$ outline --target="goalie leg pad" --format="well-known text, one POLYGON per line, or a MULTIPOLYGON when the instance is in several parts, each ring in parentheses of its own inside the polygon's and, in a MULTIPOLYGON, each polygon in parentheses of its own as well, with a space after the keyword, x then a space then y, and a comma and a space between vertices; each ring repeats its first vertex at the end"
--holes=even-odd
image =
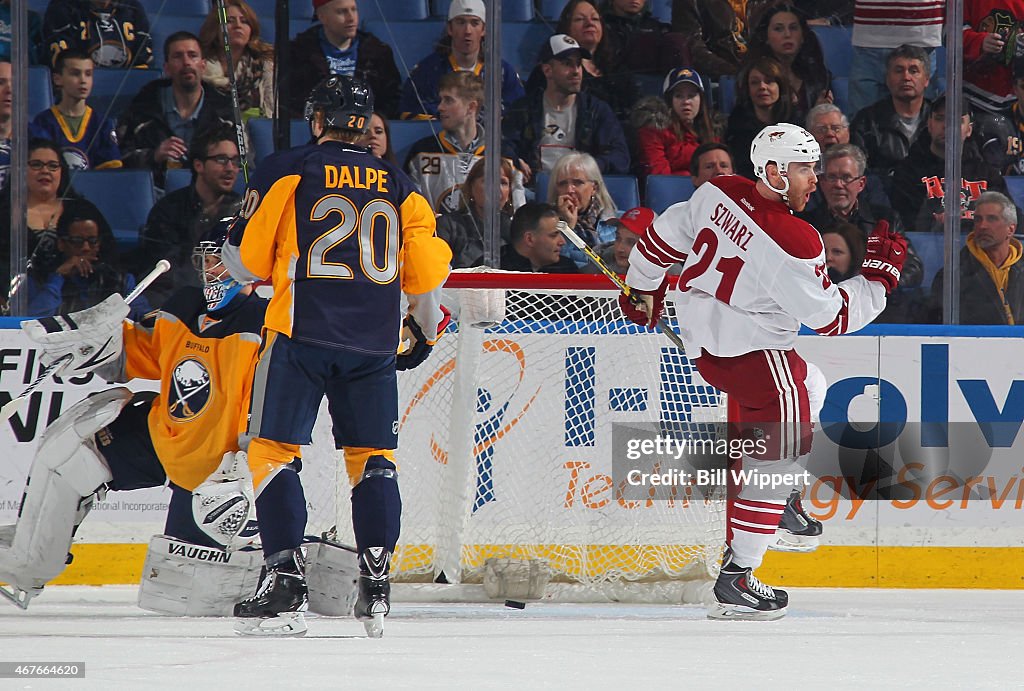
POLYGON ((74 405, 58 418, 44 433, 30 469, 16 526, 5 531, 9 537, 0 547, 0 580, 9 583, 13 590, 6 595, 20 606, 27 607, 28 601, 40 592, 45 584, 61 573, 68 562, 68 553, 75 532, 90 510, 98 492, 103 493, 112 476, 105 459, 96 449, 94 434, 113 421, 131 398, 131 391, 119 388, 95 394, 74 405))
POLYGON ((321 615, 347 617, 352 615, 358 592, 359 567, 356 550, 324 538, 319 541, 307 545, 306 576, 309 593, 309 610, 321 615))
POLYGON ((231 616, 235 603, 252 596, 259 584, 261 570, 264 560, 260 550, 242 550, 230 552, 221 549, 196 545, 164 535, 156 535, 150 540, 139 590, 138 604, 142 609, 178 616, 231 616))

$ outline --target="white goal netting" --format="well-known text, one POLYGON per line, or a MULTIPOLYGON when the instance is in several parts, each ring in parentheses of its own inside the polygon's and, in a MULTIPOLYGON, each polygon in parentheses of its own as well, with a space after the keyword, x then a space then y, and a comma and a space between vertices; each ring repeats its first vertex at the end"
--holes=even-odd
MULTIPOLYGON (((403 504, 402 537, 392 566, 395 581, 480 583, 487 559, 505 557, 542 562, 553 582, 622 600, 629 589, 641 591, 638 599, 677 600, 678 595, 652 595, 662 585, 707 578, 715 571, 724 539, 724 500, 716 493, 709 498, 687 489, 668 499, 627 497, 613 467, 612 431, 639 424, 666 426, 690 422, 725 423, 724 396, 704 383, 685 356, 661 334, 636 327, 623 319, 616 303, 617 290, 602 276, 548 276, 496 273, 452 274, 444 300, 458 320, 422 367, 400 374, 400 425, 398 458, 403 504)), ((335 502, 315 501, 324 488, 306 488, 312 505, 336 507, 340 537, 345 538, 350 528, 347 482, 341 476, 335 502)), ((311 529, 330 523, 331 516, 311 516, 311 529)), ((666 318, 675 325, 671 305, 666 318)))

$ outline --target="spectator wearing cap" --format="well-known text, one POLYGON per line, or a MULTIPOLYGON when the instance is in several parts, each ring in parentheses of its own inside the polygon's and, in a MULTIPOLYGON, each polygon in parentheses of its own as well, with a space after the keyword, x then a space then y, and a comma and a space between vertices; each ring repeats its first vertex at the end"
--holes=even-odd
MULTIPOLYGON (((486 11, 482 0, 453 0, 450 6, 444 36, 435 51, 418 62, 402 88, 399 109, 403 119, 432 119, 438 117, 439 85, 441 77, 445 74, 456 71, 469 71, 484 79, 484 58, 483 43, 486 32, 486 11)), ((501 100, 505 108, 523 96, 525 92, 518 74, 512 65, 502 59, 501 100)))
POLYGON ((641 177, 649 175, 690 175, 691 159, 696 148, 701 144, 720 141, 721 135, 720 119, 713 112, 700 75, 690 67, 680 67, 670 71, 663 82, 662 97, 648 97, 639 102, 633 112, 632 125, 637 133, 636 174, 641 177))
MULTIPOLYGON (((592 59, 583 58, 583 89, 603 100, 610 105, 621 123, 628 124, 631 110, 640 97, 640 92, 631 72, 617 57, 611 36, 605 31, 603 19, 598 9, 597 0, 570 0, 561 11, 555 32, 571 36, 585 49, 591 53, 592 59)), ((527 92, 542 91, 546 84, 541 65, 539 64, 532 70, 526 85, 527 92)))
POLYGON ((731 151, 725 144, 714 142, 699 145, 692 154, 690 171, 691 179, 695 189, 714 177, 734 174, 734 163, 731 151))
POLYGON ((1008 192, 1001 174, 983 159, 977 146, 971 137, 973 130, 973 114, 966 98, 962 100, 962 115, 959 131, 956 135, 962 143, 961 156, 962 183, 959 189, 948 190, 944 180, 946 144, 945 109, 947 100, 944 94, 933 103, 926 125, 929 136, 919 138, 911 148, 908 156, 896 170, 891 191, 892 205, 912 230, 942 232, 943 212, 951 207, 960 211, 962 220, 961 231, 970 230, 974 202, 986 191, 1008 192), (947 190, 953 202, 949 205, 945 199, 947 190))
MULTIPOLYGON (((594 247, 595 251, 609 269, 624 276, 628 271, 629 267, 629 256, 632 249, 637 243, 640 237, 653 222, 656 216, 652 209, 644 207, 635 207, 627 211, 613 222, 616 228, 614 240, 594 247)), ((585 273, 601 273, 600 269, 591 261, 581 271, 585 273)))
POLYGON ((588 152, 596 161, 601 173, 629 173, 630 155, 622 127, 607 103, 582 90, 582 60, 591 54, 568 35, 556 34, 543 45, 541 63, 547 84, 544 91, 528 95, 512 104, 502 122, 505 153, 514 159, 528 180, 538 170, 550 171, 563 155, 572 151, 588 152))
POLYGON ((291 118, 303 117, 305 101, 315 85, 328 75, 335 74, 357 77, 365 82, 374 93, 376 109, 389 118, 397 117, 401 79, 391 47, 372 34, 358 29, 359 14, 356 0, 313 0, 314 15, 319 24, 300 33, 290 42, 288 72, 282 83, 287 87, 287 108, 291 118))

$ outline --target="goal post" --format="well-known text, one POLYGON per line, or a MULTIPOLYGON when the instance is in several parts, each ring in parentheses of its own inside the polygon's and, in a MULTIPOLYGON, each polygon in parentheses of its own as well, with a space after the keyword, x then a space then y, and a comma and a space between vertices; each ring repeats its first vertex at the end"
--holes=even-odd
MULTIPOLYGON (((522 274, 471 270, 453 272, 446 285, 444 299, 455 321, 423 366, 399 374, 399 445, 397 457, 403 502, 402 534, 392 565, 394 582, 492 585, 502 569, 543 574, 545 596, 584 600, 683 601, 682 584, 708 581, 716 574, 725 534, 724 490, 707 494, 687 488, 667 498, 624 494, 612 438, 637 425, 664 426, 704 423, 723 429, 726 417, 724 396, 704 382, 685 355, 662 334, 628 323, 617 306, 618 289, 603 275, 522 274)), ((347 525, 347 485, 339 487, 338 526, 347 525)), ((664 318, 675 329, 675 312, 669 300, 664 318)))

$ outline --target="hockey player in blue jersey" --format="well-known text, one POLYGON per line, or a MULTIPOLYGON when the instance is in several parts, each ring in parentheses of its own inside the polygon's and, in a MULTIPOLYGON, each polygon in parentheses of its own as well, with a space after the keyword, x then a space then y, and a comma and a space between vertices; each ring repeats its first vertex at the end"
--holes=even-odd
POLYGON ((233 276, 242 281, 272 279, 273 291, 254 377, 248 430, 250 467, 257 496, 256 508, 266 563, 266 575, 255 597, 235 606, 238 633, 261 635, 304 634, 307 591, 300 545, 307 520, 303 490, 293 461, 310 438, 322 397, 328 398, 337 449, 343 449, 351 487, 352 518, 360 567, 359 590, 355 613, 372 637, 380 636, 389 607, 389 563, 399 535, 401 504, 394 458, 398 427, 397 370, 413 368, 425 360, 446 322, 440 303, 440 289, 449 272, 450 248, 435 235, 435 219, 428 203, 398 166, 373 156, 366 147, 356 144, 364 135, 373 110, 373 92, 360 80, 338 75, 320 81, 308 98, 304 112, 315 142, 266 157, 249 186, 238 220, 224 248, 224 262, 233 276), (411 346, 395 358, 403 325, 411 346), (403 319, 401 301, 404 292, 410 305, 403 319))

